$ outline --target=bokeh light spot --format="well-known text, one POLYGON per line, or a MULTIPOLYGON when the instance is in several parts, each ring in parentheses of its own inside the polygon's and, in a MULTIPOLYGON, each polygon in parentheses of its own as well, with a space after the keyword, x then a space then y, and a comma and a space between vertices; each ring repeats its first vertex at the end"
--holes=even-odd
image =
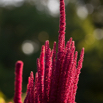
POLYGON ((5 7, 6 6, 13 5, 17 7, 21 6, 24 2, 24 0, 0 0, 0 6, 5 7))
POLYGON ((25 40, 27 41, 24 41, 22 45, 22 49, 23 53, 29 55, 38 51, 39 49, 39 45, 36 43, 29 40, 25 40))
POLYGON ((78 6, 77 9, 77 14, 81 19, 85 19, 88 15, 88 11, 86 7, 84 6, 78 6))
POLYGON ((95 28, 93 35, 94 33, 94 37, 98 40, 103 39, 103 29, 101 29, 97 28, 96 30, 95 28))
POLYGON ((92 14, 94 10, 94 8, 92 4, 86 4, 86 7, 88 11, 88 14, 92 14))
POLYGON ((59 14, 59 1, 57 0, 48 0, 47 6, 52 16, 58 16, 59 14))

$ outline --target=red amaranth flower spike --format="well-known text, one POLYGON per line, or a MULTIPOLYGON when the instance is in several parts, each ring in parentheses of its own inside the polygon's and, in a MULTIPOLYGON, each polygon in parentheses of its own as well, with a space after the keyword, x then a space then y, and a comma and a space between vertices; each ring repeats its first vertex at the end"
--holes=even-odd
POLYGON ((46 102, 50 99, 48 98, 49 96, 48 92, 49 92, 48 86, 50 85, 49 77, 49 73, 51 68, 50 69, 50 64, 49 60, 50 56, 49 45, 49 41, 46 41, 45 44, 45 65, 44 78, 44 101, 46 102))
POLYGON ((32 71, 30 74, 30 103, 34 103, 34 76, 32 71))
POLYGON ((22 103, 21 95, 22 93, 22 76, 23 66, 23 62, 21 61, 17 61, 16 65, 15 66, 15 90, 14 99, 14 103, 22 103))
POLYGON ((41 49, 41 52, 40 59, 37 59, 38 69, 38 91, 39 95, 38 93, 39 97, 40 103, 43 103, 44 99, 44 61, 45 57, 44 59, 45 55, 45 46, 43 45, 41 49))
POLYGON ((60 52, 64 50, 65 44, 65 28, 66 24, 65 19, 65 5, 64 0, 60 0, 60 18, 59 31, 59 36, 58 41, 59 39, 58 44, 58 52, 60 52))
POLYGON ((59 31, 58 46, 58 51, 56 65, 55 71, 54 75, 53 80, 54 81, 51 88, 52 88, 52 90, 50 96, 50 103, 56 102, 57 96, 58 85, 59 83, 60 72, 63 66, 64 53, 65 47, 65 24, 66 26, 65 19, 65 5, 64 0, 60 0, 60 20, 59 31))
POLYGON ((80 71, 82 67, 82 64, 84 56, 84 49, 83 47, 80 55, 80 60, 79 58, 77 69, 74 70, 76 71, 75 74, 74 81, 73 94, 73 103, 74 103, 75 99, 75 97, 77 89, 77 83, 78 85, 80 71))
POLYGON ((27 94, 25 98, 24 103, 28 103, 28 102, 30 99, 30 77, 28 77, 28 81, 27 88, 27 93, 26 91, 27 94))
MULTIPOLYGON (((48 39, 45 43, 46 44, 42 46, 41 51, 40 58, 37 59, 37 72, 35 76, 35 83, 34 81, 33 72, 30 73, 30 77, 28 79, 27 89, 26 96, 24 102, 25 103, 76 103, 75 101, 75 97, 77 89, 77 83, 78 85, 80 71, 82 67, 82 65, 84 54, 84 47, 82 50, 80 56, 80 58, 77 65, 77 57, 78 53, 79 52, 75 51, 75 42, 71 40, 73 39, 71 37, 69 41, 67 41, 66 47, 65 44, 65 24, 66 26, 65 19, 65 5, 64 0, 60 0, 60 19, 58 43, 58 51, 56 55, 56 42, 54 42, 53 49, 52 51, 49 47, 49 43, 48 39), (57 60, 56 58, 57 55, 57 60)), ((15 90, 14 103, 22 103, 21 100, 21 90, 22 83, 22 71, 23 63, 20 61, 19 60, 16 64, 15 75, 16 73, 15 86, 15 90)))
POLYGON ((49 97, 50 87, 51 80, 52 70, 52 59, 53 51, 51 51, 51 49, 49 47, 49 41, 46 41, 45 44, 45 65, 44 78, 44 101, 47 102, 49 101, 49 97))
POLYGON ((36 72, 35 77, 35 81, 34 85, 35 83, 34 88, 34 103, 39 103, 39 98, 38 93, 39 95, 38 90, 38 73, 36 72))

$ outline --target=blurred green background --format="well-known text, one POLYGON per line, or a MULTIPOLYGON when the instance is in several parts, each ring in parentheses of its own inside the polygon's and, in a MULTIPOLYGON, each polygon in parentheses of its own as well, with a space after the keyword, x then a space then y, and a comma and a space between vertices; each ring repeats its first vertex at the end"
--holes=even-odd
MULTIPOLYGON (((1 100, 2 102, 4 98, 7 102, 8 101, 12 100, 14 93, 14 73, 15 63, 17 60, 21 60, 24 62, 23 81, 23 93, 27 92, 26 91, 26 87, 28 78, 30 71, 36 72, 37 70, 36 63, 36 59, 39 57, 41 46, 46 42, 44 41, 49 39, 50 43, 50 47, 52 48, 54 40, 58 42, 59 19, 59 0, 4 0, 0 0, 0 102, 1 100)), ((103 103, 103 0, 65 0, 66 6, 66 42, 71 36, 75 42, 76 48, 76 50, 80 52, 83 46, 85 49, 85 56, 82 70, 81 71, 78 87, 78 89, 76 97, 76 102, 79 103, 103 103)))

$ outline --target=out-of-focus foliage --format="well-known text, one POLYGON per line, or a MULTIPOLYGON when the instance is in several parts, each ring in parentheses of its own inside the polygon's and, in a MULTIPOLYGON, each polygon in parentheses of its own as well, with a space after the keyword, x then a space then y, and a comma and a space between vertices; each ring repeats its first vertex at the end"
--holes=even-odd
MULTIPOLYGON (((13 98, 14 86, 14 69, 15 65, 14 65, 17 60, 23 60, 24 64, 23 79, 23 93, 26 92, 26 86, 29 74, 31 70, 35 72, 36 72, 36 58, 38 58, 39 57, 41 45, 43 45, 46 39, 50 39, 50 46, 52 49, 53 43, 53 41, 58 41, 59 20, 59 16, 58 15, 54 15, 48 10, 47 6, 49 0, 34 0, 34 2, 30 0, 29 0, 18 6, 19 7, 12 6, 8 6, 0 7, 0 90, 4 95, 5 93, 7 99, 12 98, 13 98)), ((75 42, 76 48, 76 50, 80 52, 83 46, 85 48, 85 52, 84 63, 83 68, 81 72, 80 79, 78 87, 77 95, 76 99, 77 103, 103 103, 103 88, 102 90, 103 84, 103 5, 103 1, 101 0, 65 0, 66 2, 66 24, 67 22, 66 31, 66 42, 71 36, 75 42)))
POLYGON ((0 103, 5 103, 4 97, 5 99, 5 97, 1 91, 0 94, 0 103))

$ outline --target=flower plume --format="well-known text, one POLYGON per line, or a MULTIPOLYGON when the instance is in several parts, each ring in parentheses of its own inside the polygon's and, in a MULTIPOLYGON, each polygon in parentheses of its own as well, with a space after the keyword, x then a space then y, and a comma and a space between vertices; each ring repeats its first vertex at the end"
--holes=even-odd
POLYGON ((23 66, 23 62, 22 61, 18 61, 15 66, 15 88, 14 101, 16 103, 22 103, 21 98, 22 84, 22 76, 23 66))
MULTIPOLYGON (((49 42, 48 39, 45 43, 45 45, 43 45, 41 49, 41 53, 39 58, 37 58, 37 72, 35 76, 35 83, 34 80, 33 72, 30 73, 30 77, 28 79, 27 89, 26 96, 24 102, 25 103, 75 103, 75 97, 77 89, 77 86, 79 78, 80 71, 82 67, 82 65, 84 54, 84 48, 82 49, 78 63, 77 60, 78 53, 79 52, 75 51, 75 43, 72 39, 71 37, 69 41, 68 40, 65 46, 65 28, 66 24, 65 19, 65 5, 64 0, 60 0, 60 23, 59 28, 58 47, 58 51, 56 54, 56 42, 54 42, 53 49, 51 50, 49 46, 49 42)), ((15 88, 14 103, 22 103, 21 98, 21 93, 22 87, 21 89, 22 83, 22 75, 23 65, 22 61, 18 61, 16 64, 15 75, 15 88)))

